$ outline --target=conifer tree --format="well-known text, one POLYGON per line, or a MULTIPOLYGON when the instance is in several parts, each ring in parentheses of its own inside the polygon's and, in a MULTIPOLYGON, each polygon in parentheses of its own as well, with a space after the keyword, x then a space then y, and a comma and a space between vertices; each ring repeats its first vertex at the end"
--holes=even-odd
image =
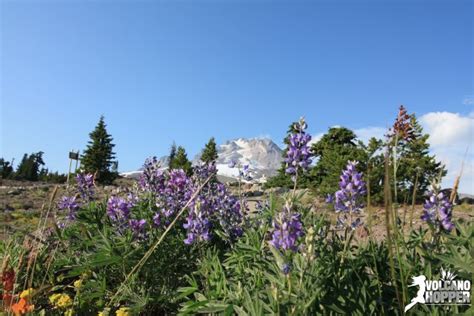
POLYGON ((172 159, 174 160, 170 160, 170 169, 183 169, 189 177, 192 173, 192 167, 191 163, 188 159, 185 149, 181 146, 179 146, 176 152, 176 156, 172 159))
POLYGON ((313 184, 322 196, 329 194, 333 194, 337 190, 341 172, 346 166, 348 161, 359 161, 358 167, 359 171, 365 172, 365 168, 366 154, 360 143, 357 142, 355 133, 350 129, 343 127, 332 127, 323 135, 321 139, 312 146, 312 150, 317 160, 315 167, 310 172, 314 180, 313 184))
POLYGON ((5 179, 10 178, 13 172, 13 168, 9 161, 7 161, 3 158, 0 158, 0 175, 2 179, 5 179))
POLYGON ((205 163, 212 163, 216 161, 218 157, 218 156, 215 139, 212 137, 205 146, 201 156, 201 161, 205 163))
POLYGON ((437 161, 435 156, 429 154, 429 135, 423 133, 423 129, 419 123, 414 113, 411 117, 411 124, 413 128, 413 139, 399 147, 399 164, 397 168, 397 181, 400 187, 398 188, 400 202, 410 201, 416 182, 416 199, 421 202, 430 184, 439 180, 446 175, 447 171, 442 163, 437 161))
POLYGON ((171 168, 171 162, 175 159, 176 155, 176 150, 177 150, 175 142, 174 141, 170 149, 170 153, 168 159, 168 167, 171 168))
MULTIPOLYGON (((280 168, 275 176, 271 178, 266 182, 265 187, 279 187, 292 188, 294 185, 290 175, 286 173, 286 163, 287 162, 283 161, 280 168)), ((293 122, 289 127, 287 131, 287 135, 285 137, 283 141, 286 146, 287 147, 289 143, 289 135, 295 132, 295 125, 299 122, 293 122)), ((298 187, 306 187, 307 183, 306 175, 300 177, 298 181, 298 187)), ((286 157, 287 153, 287 149, 285 148, 282 155, 282 158, 286 157)))
POLYGON ((85 151, 83 156, 81 158, 81 165, 85 172, 93 173, 96 177, 95 180, 101 183, 111 183, 116 177, 118 173, 110 171, 115 157, 113 150, 115 145, 112 143, 113 139, 107 131, 103 115, 100 119, 94 130, 89 134, 90 140, 85 151))
POLYGON ((25 153, 19 165, 18 165, 15 178, 22 180, 35 181, 39 180, 40 166, 45 165, 42 157, 44 153, 40 151, 41 152, 33 153, 29 155, 25 153))

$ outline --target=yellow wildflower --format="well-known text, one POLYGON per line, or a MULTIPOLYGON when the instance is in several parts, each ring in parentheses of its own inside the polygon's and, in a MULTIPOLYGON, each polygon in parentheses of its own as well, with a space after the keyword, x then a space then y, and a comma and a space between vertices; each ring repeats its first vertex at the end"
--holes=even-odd
POLYGON ((57 306, 61 308, 66 308, 72 305, 72 300, 69 295, 63 293, 56 303, 57 306))
POLYGON ((29 288, 29 289, 22 291, 20 295, 20 298, 30 298, 32 295, 34 290, 32 289, 34 288, 29 288))
POLYGON ((55 305, 57 300, 59 299, 59 296, 60 298, 62 294, 57 293, 52 295, 49 298, 51 304, 55 305))
POLYGON ((125 307, 121 307, 120 309, 116 311, 116 316, 131 316, 130 309, 131 308, 125 307))
POLYGON ((49 297, 50 302, 57 307, 62 308, 67 308, 71 306, 73 302, 71 298, 68 294, 54 294, 49 297))
POLYGON ((76 280, 73 284, 76 289, 77 289, 81 288, 83 281, 82 279, 77 279, 79 280, 76 280))

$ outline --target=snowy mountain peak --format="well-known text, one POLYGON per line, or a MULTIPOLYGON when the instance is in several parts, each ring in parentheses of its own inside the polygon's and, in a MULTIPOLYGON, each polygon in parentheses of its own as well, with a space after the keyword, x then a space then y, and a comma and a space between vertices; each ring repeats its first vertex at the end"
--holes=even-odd
MULTIPOLYGON (((216 166, 218 171, 218 175, 234 178, 238 177, 239 171, 237 167, 231 169, 229 165, 232 161, 241 166, 248 165, 253 180, 261 182, 276 174, 277 170, 281 167, 283 151, 270 138, 237 138, 239 139, 230 140, 222 144, 217 147, 218 153, 218 158, 216 162, 216 166)), ((125 177, 138 178, 142 171, 136 171, 121 173, 125 177)), ((160 164, 163 168, 167 168, 169 158, 166 156, 159 158, 160 164)), ((193 160, 194 164, 199 164, 200 154, 193 160)))
POLYGON ((283 152, 270 138, 252 138, 248 139, 242 138, 228 141, 222 145, 218 146, 218 155, 217 164, 218 174, 233 177, 238 176, 238 170, 235 168, 232 169, 228 167, 229 163, 233 161, 241 165, 248 165, 255 179, 267 178, 276 174, 276 171, 280 168, 282 161, 282 156, 283 152))

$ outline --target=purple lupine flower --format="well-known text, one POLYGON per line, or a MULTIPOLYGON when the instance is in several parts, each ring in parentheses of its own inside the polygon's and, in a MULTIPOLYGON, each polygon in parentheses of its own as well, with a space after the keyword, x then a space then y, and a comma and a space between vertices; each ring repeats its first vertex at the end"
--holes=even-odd
POLYGON ((107 214, 112 221, 117 222, 123 224, 128 220, 130 216, 131 208, 134 206, 133 203, 122 198, 117 196, 113 196, 108 199, 107 206, 107 214))
POLYGON ((195 242, 200 241, 208 241, 211 237, 210 233, 211 223, 209 220, 208 208, 206 206, 207 201, 200 196, 194 206, 190 211, 187 218, 187 222, 183 226, 187 231, 187 237, 184 241, 184 243, 189 245, 195 242))
MULTIPOLYGON (((208 241, 212 236, 211 229, 218 229, 222 231, 227 241, 232 241, 242 235, 243 231, 243 220, 242 207, 239 200, 227 192, 225 185, 217 182, 210 182, 202 189, 195 202, 191 203, 186 223, 183 225, 187 232, 186 244, 191 244, 202 241, 208 241)), ((197 184, 210 177, 215 176, 217 171, 214 164, 200 166, 195 170, 194 179, 197 184)))
POLYGON ((228 167, 231 168, 235 168, 237 164, 237 162, 233 159, 232 158, 228 164, 228 167))
POLYGON ((163 170, 160 169, 160 165, 156 157, 147 158, 143 166, 143 172, 140 177, 139 184, 141 189, 147 192, 159 192, 164 189, 165 178, 163 170))
POLYGON ((243 221, 242 207, 240 204, 240 200, 236 197, 228 194, 224 184, 217 184, 217 195, 215 201, 215 208, 218 211, 217 216, 220 226, 223 231, 230 240, 233 240, 237 238, 242 236, 243 232, 243 227, 242 229, 243 221))
POLYGON ((453 206, 448 197, 441 192, 437 194, 435 189, 429 192, 428 198, 425 202, 423 208, 423 213, 421 219, 429 223, 437 225, 446 231, 450 232, 454 227, 452 220, 452 208, 453 206))
POLYGON ((159 227, 161 224, 161 214, 160 212, 156 212, 153 217, 153 222, 154 226, 159 227))
POLYGON ((82 198, 82 199, 87 200, 92 200, 94 193, 94 177, 91 173, 86 174, 78 173, 76 177, 77 187, 82 198))
POLYGON ((165 220, 160 223, 162 224, 168 224, 172 216, 184 207, 193 194, 194 190, 193 184, 191 180, 184 171, 179 169, 180 170, 172 170, 166 178, 162 188, 158 193, 156 199, 156 204, 162 216, 159 218, 165 220))
POLYGON ((243 165, 242 170, 239 171, 239 176, 243 179, 248 181, 252 180, 252 177, 250 167, 247 163, 246 165, 243 165))
POLYGON ((288 275, 290 273, 291 269, 291 268, 290 264, 286 263, 284 263, 281 269, 281 272, 282 270, 283 274, 288 275))
POLYGON ((193 180, 198 183, 201 183, 209 178, 211 178, 217 175, 217 170, 216 166, 214 162, 209 162, 211 163, 205 163, 198 165, 195 166, 193 170, 193 180))
POLYGON ((132 219, 130 220, 129 221, 129 226, 131 230, 133 233, 134 238, 143 240, 144 239, 146 238, 146 224, 147 224, 146 220, 142 219, 136 220, 138 219, 132 219))
POLYGON ((331 199, 327 198, 327 201, 333 201, 336 213, 342 212, 343 214, 338 220, 336 227, 345 226, 354 229, 361 225, 360 217, 351 222, 348 222, 347 213, 351 219, 354 214, 358 215, 363 207, 362 199, 366 192, 365 183, 362 178, 362 173, 358 172, 356 169, 358 162, 353 161, 349 161, 345 170, 344 169, 341 175, 339 184, 340 190, 337 191, 331 199))
POLYGON ((298 238, 304 235, 302 222, 301 221, 301 214, 297 213, 291 211, 288 206, 285 206, 282 211, 278 213, 272 224, 273 228, 272 235, 272 239, 269 243, 278 249, 291 250, 296 252, 298 249, 298 238))
POLYGON ((76 200, 76 197, 73 197, 63 196, 59 202, 57 207, 61 210, 66 211, 68 212, 67 219, 70 220, 75 220, 76 218, 76 214, 79 208, 79 205, 76 200))
POLYGON ((294 124, 294 132, 289 135, 289 141, 285 160, 286 164, 286 173, 291 175, 295 175, 301 170, 307 170, 313 160, 311 160, 312 154, 309 145, 310 140, 311 142, 311 136, 305 132, 307 125, 305 122, 304 118, 301 118, 298 123, 294 124))
POLYGON ((333 204, 334 202, 334 195, 330 194, 327 194, 325 201, 328 204, 333 204))

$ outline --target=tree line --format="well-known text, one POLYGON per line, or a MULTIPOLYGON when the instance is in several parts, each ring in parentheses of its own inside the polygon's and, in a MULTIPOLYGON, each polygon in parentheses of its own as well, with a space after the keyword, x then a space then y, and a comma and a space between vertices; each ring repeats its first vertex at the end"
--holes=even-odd
MULTIPOLYGON (((366 144, 357 139, 357 135, 350 129, 343 127, 332 127, 316 142, 312 146, 312 151, 315 157, 315 163, 308 174, 303 175, 299 181, 299 187, 315 189, 322 197, 337 191, 340 173, 349 160, 359 161, 358 168, 365 176, 371 201, 379 204, 383 199, 383 185, 384 171, 383 140, 372 137, 366 144)), ((416 202, 421 202, 428 187, 433 181, 439 181, 447 172, 444 166, 436 160, 435 156, 429 154, 429 135, 424 132, 415 115, 411 115, 410 119, 413 130, 413 141, 398 144, 399 164, 397 170, 398 187, 397 188, 399 203, 411 202, 414 195, 416 202)), ((266 187, 292 187, 293 183, 289 175, 285 173, 284 163, 276 176, 272 178, 266 183, 266 187)), ((288 133, 292 132, 293 124, 289 128, 288 133)), ((283 141, 288 144, 288 138, 283 141)))
MULTIPOLYGON (((316 159, 309 172, 298 179, 298 187, 314 189, 321 197, 337 191, 340 173, 349 160, 359 161, 358 170, 364 173, 368 188, 368 193, 373 203, 381 202, 383 198, 383 181, 384 173, 383 140, 372 137, 366 144, 357 139, 357 135, 350 129, 343 127, 332 127, 316 142, 312 146, 312 151, 316 159)), ((433 181, 440 180, 446 173, 446 169, 440 162, 436 161, 435 156, 429 154, 428 134, 424 133, 415 115, 411 115, 410 119, 413 127, 413 141, 398 145, 399 164, 397 173, 398 185, 397 189, 399 202, 410 202, 414 196, 417 202, 421 201, 428 187, 433 181)), ((103 115, 90 135, 90 140, 81 158, 81 171, 93 173, 98 183, 107 184, 112 182, 118 175, 114 149, 113 138, 107 131, 103 115)), ((29 155, 25 154, 15 171, 10 162, 0 157, 0 175, 4 178, 35 181, 64 182, 67 175, 57 173, 53 173, 44 167, 43 152, 37 152, 29 155)), ((185 148, 172 143, 168 159, 168 168, 173 169, 183 169, 188 175, 192 175, 193 171, 192 163, 188 158, 185 148)), ((285 171, 285 164, 283 163, 277 175, 267 180, 266 187, 292 187, 293 183, 289 175, 285 171)), ((215 162, 218 157, 216 142, 213 136, 205 146, 201 153, 201 161, 205 163, 215 162)), ((295 125, 291 124, 288 131, 288 135, 292 133, 295 125)), ((288 145, 288 137, 283 142, 288 145)))

